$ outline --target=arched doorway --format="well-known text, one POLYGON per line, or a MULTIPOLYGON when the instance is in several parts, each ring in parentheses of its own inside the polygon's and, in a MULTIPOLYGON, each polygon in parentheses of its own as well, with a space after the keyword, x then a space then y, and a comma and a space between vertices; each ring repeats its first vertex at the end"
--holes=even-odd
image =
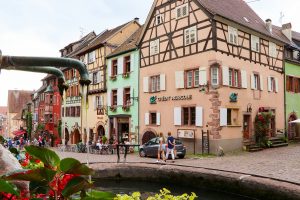
POLYGON ((150 131, 146 131, 143 135, 142 140, 142 144, 145 144, 147 142, 151 139, 157 136, 156 135, 154 132, 150 131))
POLYGON ((69 139, 69 132, 67 128, 65 128, 65 136, 64 134, 65 141, 65 145, 67 145, 69 141, 70 137, 69 139))
POLYGON ((105 130, 103 126, 101 125, 100 124, 97 128, 97 137, 101 137, 105 135, 105 130))
MULTIPOLYGON (((297 131, 297 124, 295 123, 288 123, 288 139, 292 140, 293 139, 298 136, 297 131)), ((289 122, 293 121, 297 119, 297 117, 295 113, 292 113, 289 118, 288 121, 289 122)))
POLYGON ((73 132, 73 143, 76 144, 80 142, 80 134, 78 129, 75 129, 73 132))

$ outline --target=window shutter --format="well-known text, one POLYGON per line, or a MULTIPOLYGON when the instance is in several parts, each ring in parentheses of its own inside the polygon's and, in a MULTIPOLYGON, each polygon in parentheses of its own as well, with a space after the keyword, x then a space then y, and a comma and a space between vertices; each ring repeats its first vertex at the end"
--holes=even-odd
POLYGON ((118 88, 117 93, 117 105, 119 106, 123 106, 123 88, 118 88))
POLYGON ((144 93, 148 93, 149 91, 149 77, 143 77, 143 91, 144 93))
POLYGON ((277 94, 279 90, 278 86, 279 88, 278 79, 279 78, 275 78, 275 91, 277 94))
POLYGON ((206 67, 202 67, 200 68, 199 69, 199 84, 200 86, 207 85, 207 78, 206 67))
POLYGON ((227 108, 220 108, 220 126, 227 126, 227 108))
POLYGON ((124 57, 119 57, 117 62, 118 68, 118 74, 123 74, 123 70, 124 66, 123 65, 124 61, 124 57))
MULTIPOLYGON (((108 60, 107 68, 108 72, 107 70, 108 74, 108 77, 109 77, 112 75, 111 71, 112 73, 111 67, 112 69, 112 64, 111 60, 108 60)), ((109 80, 110 79, 108 79, 108 80, 109 80)))
POLYGON ((222 70, 223 80, 223 85, 228 86, 229 84, 229 68, 225 66, 222 66, 222 70))
POLYGON ((156 113, 156 116, 157 120, 156 125, 158 125, 159 127, 160 123, 161 117, 160 113, 156 113))
POLYGON ((253 89, 254 91, 255 87, 255 81, 254 74, 251 74, 251 89, 253 89))
POLYGON ((179 89, 184 88, 184 71, 176 71, 175 74, 175 80, 176 88, 179 89))
POLYGON ((179 125, 180 127, 181 123, 181 107, 175 107, 174 110, 174 125, 179 125))
POLYGON ((161 74, 160 77, 160 91, 165 91, 166 89, 166 81, 165 83, 166 75, 165 74, 161 74))
POLYGON ((247 72, 245 70, 241 70, 241 87, 247 89, 247 72))
POLYGON ((263 79, 262 75, 259 76, 260 80, 260 89, 262 92, 264 88, 263 87, 263 79))
POLYGON ((110 106, 111 106, 111 91, 108 91, 107 94, 107 105, 110 106))
POLYGON ((93 96, 93 101, 94 109, 95 111, 97 107, 96 103, 97 104, 96 100, 96 96, 93 96))
POLYGON ((145 113, 145 120, 144 118, 145 122, 145 125, 149 125, 150 124, 149 113, 145 113))
POLYGON ((200 127, 203 126, 203 108, 201 107, 196 107, 196 126, 200 127))
POLYGON ((97 74, 97 83, 100 83, 101 81, 101 73, 100 72, 102 71, 98 71, 97 74))
POLYGON ((267 77, 268 83, 268 91, 271 92, 272 90, 272 86, 271 77, 269 76, 267 77))

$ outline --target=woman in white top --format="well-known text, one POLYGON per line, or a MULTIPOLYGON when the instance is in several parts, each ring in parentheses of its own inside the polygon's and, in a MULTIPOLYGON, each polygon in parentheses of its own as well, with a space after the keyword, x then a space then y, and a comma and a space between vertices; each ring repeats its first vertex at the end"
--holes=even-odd
POLYGON ((159 145, 158 149, 157 162, 160 162, 160 158, 161 159, 165 161, 165 156, 164 158, 165 150, 165 139, 162 132, 160 132, 159 137, 159 145), (161 157, 162 155, 162 159, 161 157))

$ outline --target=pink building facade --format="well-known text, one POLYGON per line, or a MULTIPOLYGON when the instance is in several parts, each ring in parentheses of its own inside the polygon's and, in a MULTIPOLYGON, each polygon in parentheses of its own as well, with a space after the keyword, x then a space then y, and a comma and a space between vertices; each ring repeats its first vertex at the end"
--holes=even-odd
POLYGON ((272 31, 270 21, 264 22, 241 0, 236 1, 232 0, 225 1, 209 0, 192 0, 178 1, 156 0, 147 19, 140 43, 141 52, 140 86, 140 132, 141 144, 162 131, 166 137, 169 131, 173 136, 178 137, 187 145, 189 152, 202 153, 202 132, 209 131, 209 146, 210 152, 216 152, 219 147, 223 148, 225 152, 242 148, 245 141, 255 140, 254 131, 254 121, 257 114, 263 112, 272 112, 269 137, 276 137, 277 131, 284 129, 284 98, 283 77, 283 46, 286 41, 285 37, 272 31))

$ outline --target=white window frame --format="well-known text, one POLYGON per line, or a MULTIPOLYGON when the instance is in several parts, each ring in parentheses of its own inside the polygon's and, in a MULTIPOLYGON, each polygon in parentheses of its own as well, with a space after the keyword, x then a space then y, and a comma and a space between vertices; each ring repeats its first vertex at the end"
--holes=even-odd
POLYGON ((155 16, 155 25, 159 25, 163 23, 163 15, 161 14, 159 14, 155 16))
POLYGON ((253 79, 254 83, 252 84, 254 84, 254 88, 255 90, 259 90, 260 88, 260 79, 259 74, 253 74, 253 79))
POLYGON ((161 79, 160 75, 155 75, 157 76, 151 76, 150 79, 150 92, 159 92, 161 91, 160 84, 160 77, 161 79))
POLYGON ((277 57, 277 45, 274 43, 273 42, 269 42, 269 56, 275 58, 277 57))
POLYGON ((260 41, 259 37, 255 36, 256 35, 251 35, 251 47, 252 51, 259 52, 260 52, 260 41))
POLYGON ((152 56, 158 54, 160 50, 160 41, 159 39, 155 39, 157 40, 150 41, 150 56, 152 56))
POLYGON ((217 66, 212 66, 211 69, 211 84, 214 86, 218 86, 219 84, 219 67, 217 66), (215 72, 217 72, 216 77, 216 79, 214 78, 215 74, 214 73, 214 69, 218 70, 215 72), (214 82, 215 81, 217 82, 214 82))
POLYGON ((175 11, 176 19, 179 19, 185 17, 189 15, 189 7, 187 2, 186 4, 184 4, 180 6, 176 7, 175 11), (184 14, 183 15, 183 10, 186 9, 186 13, 184 14))
POLYGON ((186 47, 188 45, 193 44, 197 42, 197 26, 195 26, 185 29, 184 33, 186 34, 184 36, 185 40, 184 39, 185 42, 186 47))
POLYGON ((95 55, 95 51, 91 51, 93 52, 89 52, 88 55, 88 62, 89 64, 95 62, 96 58, 95 55))
POLYGON ((228 26, 228 42, 235 45, 238 45, 238 29, 234 28, 235 27, 228 26))

